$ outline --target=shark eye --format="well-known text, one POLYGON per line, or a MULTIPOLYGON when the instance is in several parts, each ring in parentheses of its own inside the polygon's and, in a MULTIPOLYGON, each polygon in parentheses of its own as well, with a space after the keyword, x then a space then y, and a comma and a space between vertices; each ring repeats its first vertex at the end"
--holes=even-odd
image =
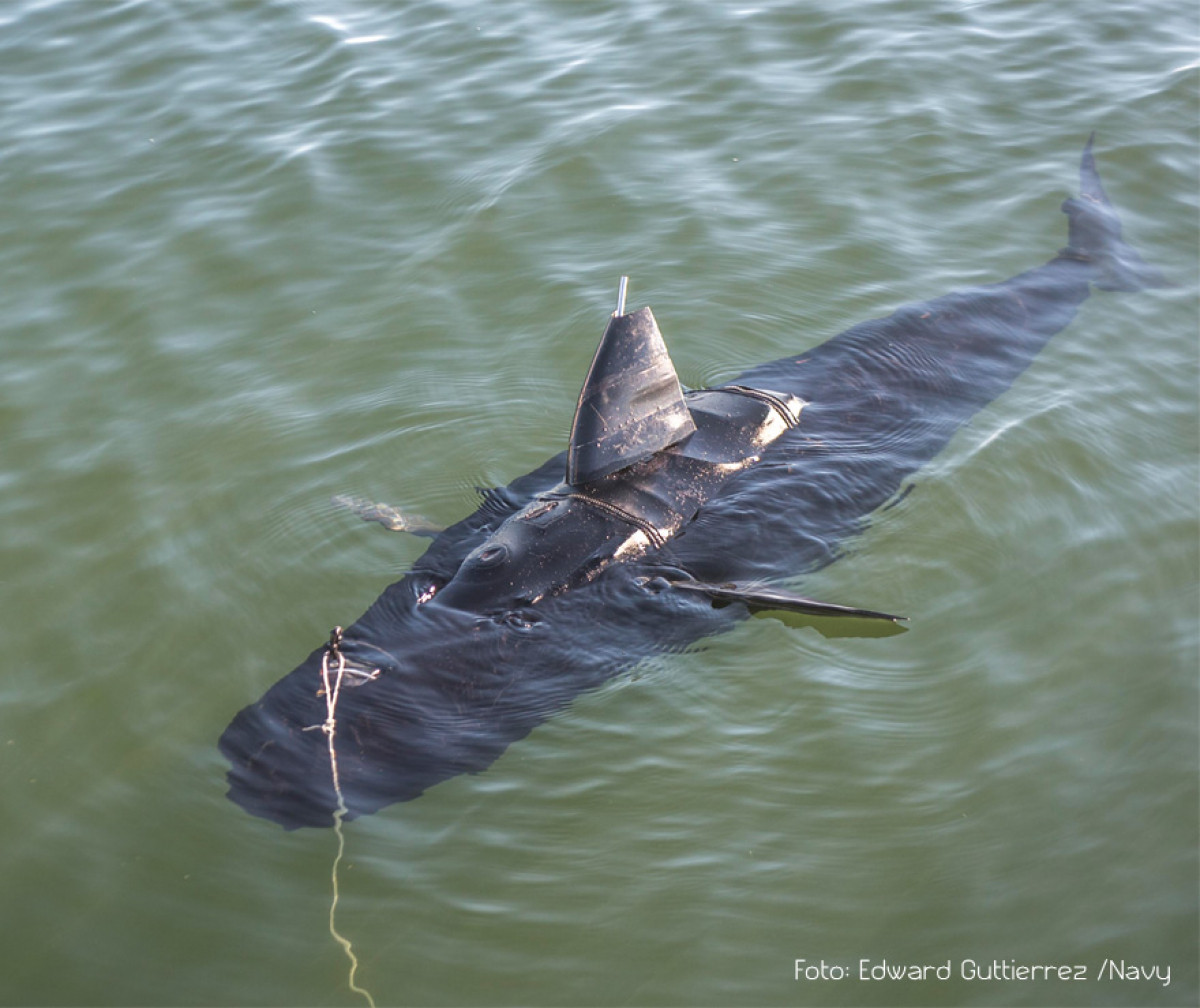
POLYGON ((509 552, 508 548, 502 544, 494 544, 487 546, 478 553, 475 559, 477 568, 490 568, 500 565, 508 558, 509 552))

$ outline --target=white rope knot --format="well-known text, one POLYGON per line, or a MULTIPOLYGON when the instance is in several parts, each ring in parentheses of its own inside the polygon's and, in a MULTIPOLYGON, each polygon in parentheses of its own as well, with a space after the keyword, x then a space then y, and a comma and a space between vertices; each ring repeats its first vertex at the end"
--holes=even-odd
MULTIPOLYGON (((343 814, 347 811, 341 790, 334 739, 336 728, 336 708, 344 675, 346 671, 346 657, 333 641, 322 657, 322 673, 323 693, 327 709, 327 716, 321 728, 328 738, 331 769, 333 784, 338 800, 338 812, 343 814), (331 686, 330 677, 330 653, 335 654, 337 660, 336 677, 331 686)), ((340 643, 340 632, 336 637, 340 643)))

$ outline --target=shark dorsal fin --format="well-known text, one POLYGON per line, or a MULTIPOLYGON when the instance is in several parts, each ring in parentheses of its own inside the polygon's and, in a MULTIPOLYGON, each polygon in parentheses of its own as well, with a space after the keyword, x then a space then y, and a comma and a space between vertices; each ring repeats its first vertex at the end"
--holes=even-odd
POLYGON ((580 395, 571 432, 566 478, 568 484, 576 485, 593 481, 640 460, 683 439, 695 430, 695 424, 684 400, 682 389, 651 310, 647 307, 634 312, 613 315, 600 342, 580 395))

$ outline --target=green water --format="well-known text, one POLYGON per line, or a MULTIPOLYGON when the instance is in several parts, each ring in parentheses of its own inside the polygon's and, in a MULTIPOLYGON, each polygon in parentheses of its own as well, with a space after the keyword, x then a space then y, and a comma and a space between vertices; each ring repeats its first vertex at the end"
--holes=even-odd
POLYGON ((829 638, 762 620, 611 682, 516 745, 484 775, 456 779, 348 827, 338 923, 360 958, 359 980, 381 1004, 1195 1005, 1198 992, 1197 409, 1198 13, 1179 2, 511 2, 142 2, 11 0, 0 13, 0 752, 0 1002, 7 1005, 360 1004, 328 927, 333 834, 282 831, 227 802, 215 741, 232 714, 290 669, 336 624, 352 621, 425 545, 357 522, 328 503, 339 492, 390 501, 448 523, 475 507, 475 486, 507 482, 563 447, 572 406, 621 273, 632 275, 631 305, 652 304, 686 384, 714 383, 906 303, 1039 264, 1065 241, 1064 198, 1089 130, 1128 238, 1178 283, 1168 291, 1094 297, 1011 391, 986 410, 807 592, 909 613, 912 630, 889 639, 829 638), (963 979, 962 961, 1085 966, 1083 980, 963 979), (859 980, 860 961, 953 966, 951 979, 859 980), (1170 972, 1170 981, 1098 978, 1105 958, 1170 972), (795 980, 795 960, 850 968, 840 980, 795 980))

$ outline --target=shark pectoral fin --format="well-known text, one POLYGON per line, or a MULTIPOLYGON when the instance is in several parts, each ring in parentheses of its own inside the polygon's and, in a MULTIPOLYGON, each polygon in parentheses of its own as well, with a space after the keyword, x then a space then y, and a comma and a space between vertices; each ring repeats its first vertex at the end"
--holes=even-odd
POLYGON ((355 513, 364 521, 377 522, 390 530, 408 532, 415 535, 430 537, 438 535, 444 529, 418 515, 406 514, 394 507, 384 504, 378 504, 359 498, 343 495, 332 497, 332 503, 355 513))
POLYGON ((673 581, 673 587, 705 595, 717 603, 739 602, 745 604, 753 615, 773 616, 787 623, 789 614, 850 617, 885 620, 894 623, 904 621, 907 617, 867 609, 820 602, 784 590, 756 585, 733 583, 716 584, 692 581, 673 581))

